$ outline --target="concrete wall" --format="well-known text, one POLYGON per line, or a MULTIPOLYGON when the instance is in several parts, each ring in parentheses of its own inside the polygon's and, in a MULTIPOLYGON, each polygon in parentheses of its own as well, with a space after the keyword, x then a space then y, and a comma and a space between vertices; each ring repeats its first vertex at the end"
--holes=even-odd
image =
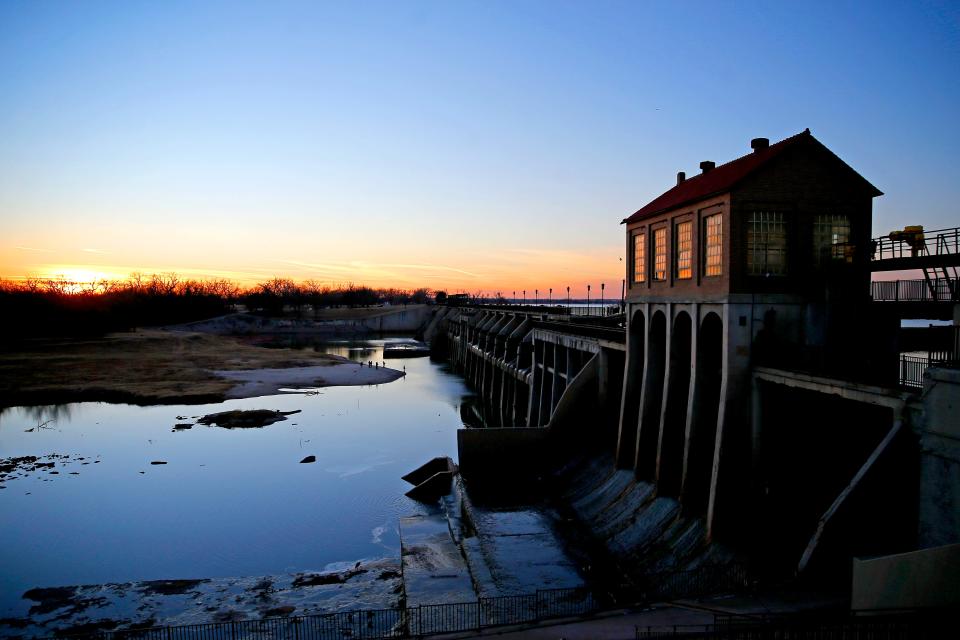
POLYGON ((921 548, 960 542, 960 371, 940 368, 927 368, 921 415, 916 427, 921 451, 920 464, 919 527, 918 533, 919 544, 921 548))
POLYGON ((431 318, 437 308, 427 305, 412 305, 407 307, 390 310, 378 316, 363 319, 347 321, 333 321, 332 324, 346 323, 348 325, 374 332, 385 333, 397 332, 408 333, 416 332, 424 327, 431 318))
POLYGON ((960 603, 960 543, 924 550, 864 560, 854 558, 851 609, 858 610, 940 607, 957 607, 960 603))
POLYGON ((481 429, 459 429, 457 433, 459 466, 462 475, 469 480, 500 481, 515 481, 537 475, 545 462, 544 449, 550 430, 530 428, 483 428, 481 429))

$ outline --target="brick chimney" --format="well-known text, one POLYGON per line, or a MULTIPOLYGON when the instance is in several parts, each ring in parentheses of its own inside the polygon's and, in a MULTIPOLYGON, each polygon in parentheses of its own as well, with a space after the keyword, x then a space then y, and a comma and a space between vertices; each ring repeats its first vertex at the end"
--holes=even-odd
POLYGON ((769 148, 769 138, 752 138, 750 145, 754 152, 769 148))
POLYGON ((711 161, 702 161, 699 166, 701 170, 704 174, 715 168, 715 162, 711 161))
POLYGON ((682 172, 682 171, 677 173, 677 185, 679 185, 683 182, 685 181, 686 177, 685 172, 682 172))

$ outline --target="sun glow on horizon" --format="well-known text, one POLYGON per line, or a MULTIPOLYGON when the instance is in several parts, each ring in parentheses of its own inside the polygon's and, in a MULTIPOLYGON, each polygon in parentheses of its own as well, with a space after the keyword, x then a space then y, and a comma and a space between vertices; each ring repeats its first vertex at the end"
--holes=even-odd
POLYGON ((85 268, 69 267, 54 267, 41 273, 38 277, 44 280, 61 280, 76 285, 87 285, 105 281, 122 280, 126 280, 130 274, 122 275, 114 272, 94 270, 85 268))

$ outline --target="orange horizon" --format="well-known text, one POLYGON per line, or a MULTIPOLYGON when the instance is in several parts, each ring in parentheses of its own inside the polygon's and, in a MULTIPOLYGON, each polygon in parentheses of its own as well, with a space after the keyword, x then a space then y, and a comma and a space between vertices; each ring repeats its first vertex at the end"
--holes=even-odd
POLYGON ((595 283, 579 280, 568 285, 538 286, 528 272, 519 284, 512 282, 506 287, 493 284, 479 284, 472 286, 451 281, 430 283, 427 276, 421 282, 383 283, 362 278, 322 279, 277 272, 256 277, 246 273, 226 270, 184 269, 132 269, 103 267, 95 268, 90 265, 58 265, 25 275, 0 274, 0 280, 17 283, 33 280, 44 282, 61 282, 72 286, 67 288, 67 292, 80 292, 99 283, 125 284, 139 277, 147 281, 156 276, 163 277, 175 276, 181 281, 211 282, 224 280, 242 289, 251 289, 260 284, 277 279, 288 280, 300 285, 309 283, 326 288, 368 287, 374 289, 392 289, 410 291, 422 288, 435 292, 479 294, 490 297, 500 295, 506 298, 548 299, 561 300, 567 298, 567 286, 573 298, 585 298, 588 292, 587 287, 591 286, 590 297, 600 298, 601 284, 605 285, 605 298, 620 297, 621 281, 614 278, 597 278, 595 283))

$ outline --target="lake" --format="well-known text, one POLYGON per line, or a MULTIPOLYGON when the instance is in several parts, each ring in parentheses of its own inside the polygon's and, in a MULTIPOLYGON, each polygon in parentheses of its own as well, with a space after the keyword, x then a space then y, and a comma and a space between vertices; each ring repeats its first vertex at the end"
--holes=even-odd
MULTIPOLYGON (((55 467, 4 480, 0 492, 0 618, 28 588, 155 579, 268 575, 329 568, 340 563, 399 555, 398 517, 420 512, 424 508, 403 495, 410 487, 399 477, 437 455, 456 457, 456 431, 461 425, 461 406, 476 401, 461 377, 427 358, 386 360, 389 368, 406 369, 406 377, 384 386, 322 388, 314 394, 295 393, 201 405, 134 406, 98 403, 7 409, 0 412, 0 457, 60 455, 55 467), (195 422, 195 417, 232 409, 302 411, 265 428, 232 430, 195 424, 191 429, 174 431, 174 424, 195 422), (309 454, 317 457, 314 464, 299 464, 309 454)), ((345 356, 357 361, 382 361, 382 345, 407 338, 297 345, 345 356)))

